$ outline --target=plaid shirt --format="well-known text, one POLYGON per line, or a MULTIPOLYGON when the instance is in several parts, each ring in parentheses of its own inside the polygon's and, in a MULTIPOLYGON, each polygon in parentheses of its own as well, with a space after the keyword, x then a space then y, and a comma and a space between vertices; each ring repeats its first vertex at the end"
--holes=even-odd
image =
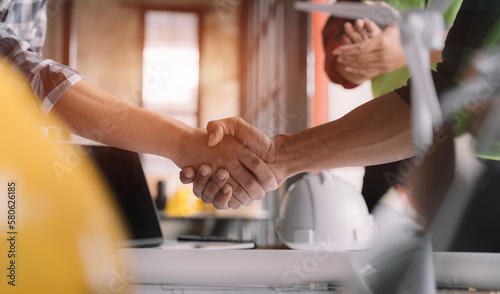
POLYGON ((35 94, 40 100, 42 113, 48 114, 54 105, 67 90, 77 82, 84 78, 78 73, 66 66, 49 59, 45 59, 41 55, 42 48, 45 40, 47 19, 46 10, 47 0, 0 0, 0 54, 9 62, 15 65, 27 78, 35 94))

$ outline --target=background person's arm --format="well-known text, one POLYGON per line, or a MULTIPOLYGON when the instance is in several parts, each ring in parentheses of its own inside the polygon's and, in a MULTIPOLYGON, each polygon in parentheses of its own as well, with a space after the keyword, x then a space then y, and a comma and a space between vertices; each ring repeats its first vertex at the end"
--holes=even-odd
MULTIPOLYGON (((329 18, 322 31, 323 47, 325 54, 325 71, 328 77, 332 82, 342 86, 346 89, 351 89, 357 87, 365 79, 359 80, 363 77, 353 77, 346 79, 346 74, 337 62, 337 56, 331 53, 337 48, 347 42, 352 43, 345 33, 346 24, 348 24, 352 27, 351 23, 355 24, 353 21, 346 19, 333 16, 329 18)), ((356 30, 352 30, 352 33, 356 35, 353 39, 362 38, 362 36, 357 36, 357 32, 356 30)), ((356 0, 350 0, 349 2, 360 2, 356 0)))
MULTIPOLYGON (((387 73, 402 67, 406 64, 406 60, 400 39, 400 32, 398 26, 388 26, 378 33, 359 42, 355 42, 341 46, 334 50, 333 54, 337 56, 337 60, 339 67, 344 69, 347 74, 346 78, 353 76, 362 76, 367 79, 371 79, 382 73, 387 73)), ((365 19, 365 26, 377 27, 374 23, 365 19)))
POLYGON ((366 81, 370 80, 380 74, 380 72, 373 69, 367 68, 362 72, 354 72, 349 65, 342 61, 341 49, 348 45, 359 44, 357 45, 364 48, 372 43, 370 39, 374 38, 382 33, 382 31, 377 25, 370 21, 365 19, 358 19, 352 23, 347 21, 343 25, 343 30, 342 43, 332 49, 328 52, 326 52, 327 56, 325 59, 325 66, 326 70, 331 72, 329 76, 333 76, 338 75, 343 79, 354 85, 359 85, 366 81))
MULTIPOLYGON (((406 65, 406 60, 404 50, 401 43, 399 26, 395 25, 387 26, 382 30, 375 24, 369 20, 361 20, 357 19, 354 26, 349 23, 345 23, 344 28, 345 32, 342 45, 337 47, 330 54, 334 60, 330 62, 336 72, 342 77, 352 83, 359 84, 363 82, 374 78, 381 74, 391 72, 400 68, 406 65)), ((431 64, 435 64, 441 61, 441 50, 435 50, 431 52, 431 64)))

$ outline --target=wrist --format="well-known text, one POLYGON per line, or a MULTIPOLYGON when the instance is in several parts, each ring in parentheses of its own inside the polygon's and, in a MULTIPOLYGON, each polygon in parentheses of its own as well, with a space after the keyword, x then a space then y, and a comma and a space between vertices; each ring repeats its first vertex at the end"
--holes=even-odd
POLYGON ((281 134, 271 138, 272 142, 272 147, 274 150, 275 157, 273 161, 273 165, 275 165, 275 175, 277 179, 279 184, 280 184, 286 179, 303 171, 301 167, 301 158, 300 149, 293 143, 295 134, 290 135, 288 134, 281 134))
POLYGON ((304 172, 316 170, 320 170, 342 166, 342 157, 345 156, 344 144, 339 144, 336 138, 344 138, 343 131, 341 126, 333 127, 336 122, 325 124, 296 133, 285 135, 280 135, 273 137, 273 141, 276 147, 276 161, 283 170, 284 176, 289 177, 304 172))
POLYGON ((358 74, 346 71, 346 65, 342 64, 336 60, 335 59, 334 64, 336 71, 346 82, 344 86, 344 88, 349 89, 355 88, 364 82, 370 79, 367 75, 358 74))
POLYGON ((171 132, 163 132, 167 134, 173 134, 163 136, 163 142, 161 147, 163 151, 162 156, 170 159, 180 168, 190 166, 196 169, 201 161, 200 154, 201 153, 196 150, 207 145, 207 136, 204 130, 190 126, 178 121, 174 121, 173 128, 175 129, 171 132))

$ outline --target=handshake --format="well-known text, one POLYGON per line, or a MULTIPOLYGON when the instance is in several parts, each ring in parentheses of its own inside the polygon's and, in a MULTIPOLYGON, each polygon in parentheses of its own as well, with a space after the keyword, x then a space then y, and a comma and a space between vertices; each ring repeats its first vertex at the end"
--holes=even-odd
POLYGON ((241 207, 250 205, 253 201, 262 199, 267 191, 271 191, 277 189, 287 177, 291 176, 290 172, 278 151, 283 147, 283 139, 286 135, 281 135, 270 138, 263 132, 247 123, 238 117, 208 122, 206 134, 202 134, 209 142, 201 142, 202 146, 196 146, 189 154, 194 156, 181 165, 183 168, 180 173, 180 178, 183 183, 193 183, 193 193, 207 204, 213 204, 216 209, 237 209, 241 207))
POLYGON ((410 125, 410 107, 394 91, 357 108, 336 120, 292 134, 281 134, 270 138, 258 129, 250 125, 240 118, 230 118, 209 122, 206 130, 179 125, 180 136, 173 139, 179 143, 166 157, 171 158, 182 169, 180 176, 182 183, 194 183, 194 193, 206 203, 211 204, 218 209, 238 209, 264 197, 266 191, 275 190, 287 178, 301 172, 351 166, 375 165, 411 157, 413 153, 410 125), (370 117, 369 124, 366 117, 370 117))

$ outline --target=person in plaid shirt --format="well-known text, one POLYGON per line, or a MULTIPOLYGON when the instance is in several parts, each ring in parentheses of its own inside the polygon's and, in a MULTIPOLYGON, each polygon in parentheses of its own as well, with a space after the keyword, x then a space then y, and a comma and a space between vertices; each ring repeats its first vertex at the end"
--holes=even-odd
MULTIPOLYGON (((221 209, 238 208, 264 196, 265 190, 272 190, 278 188, 274 175, 263 161, 233 138, 227 138, 220 148, 209 148, 206 144, 208 137, 205 130, 189 126, 179 121, 126 103, 88 82, 78 72, 52 60, 43 58, 41 54, 46 32, 46 12, 47 0, 2 0, 0 4, 0 53, 4 58, 3 63, 11 63, 22 72, 31 86, 35 95, 39 98, 41 111, 48 116, 57 113, 67 124, 72 132, 85 137, 124 149, 159 155, 169 158, 179 167, 193 166, 204 174, 211 168, 225 168, 214 176, 215 181, 228 181, 232 188, 232 194, 227 194, 225 199, 215 201, 214 206, 221 209)), ((213 199, 202 198, 207 203, 213 203, 213 199)))
POLYGON ((27 78, 31 85, 36 96, 40 99, 41 109, 44 114, 48 114, 52 108, 64 93, 72 86, 84 78, 79 73, 66 66, 49 59, 44 59, 41 55, 46 33, 46 25, 47 21, 46 12, 46 5, 48 0, 35 0, 31 1, 9 0, 3 0, 0 5, 0 54, 20 69, 27 78))

